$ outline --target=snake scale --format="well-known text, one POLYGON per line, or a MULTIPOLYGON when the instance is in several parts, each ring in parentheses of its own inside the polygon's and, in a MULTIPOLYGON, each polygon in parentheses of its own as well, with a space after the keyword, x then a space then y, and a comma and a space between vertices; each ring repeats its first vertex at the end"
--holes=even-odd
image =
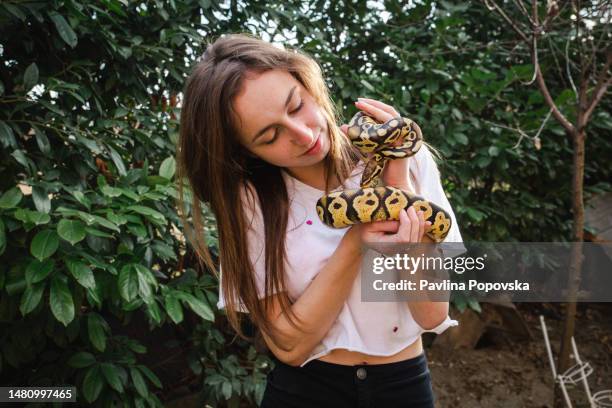
POLYGON ((373 118, 360 111, 350 120, 347 132, 352 143, 365 155, 370 155, 366 162, 359 188, 333 192, 320 198, 316 205, 317 214, 323 223, 334 228, 343 228, 355 224, 386 220, 399 220, 399 211, 414 206, 416 211, 423 210, 425 221, 429 221, 433 224, 425 233, 435 242, 441 242, 446 238, 451 226, 451 217, 444 209, 422 197, 394 187, 381 185, 380 177, 388 160, 410 157, 418 152, 423 140, 421 129, 414 121, 400 116, 393 118, 382 124, 377 123, 373 118), (401 145, 396 145, 399 140, 401 145))

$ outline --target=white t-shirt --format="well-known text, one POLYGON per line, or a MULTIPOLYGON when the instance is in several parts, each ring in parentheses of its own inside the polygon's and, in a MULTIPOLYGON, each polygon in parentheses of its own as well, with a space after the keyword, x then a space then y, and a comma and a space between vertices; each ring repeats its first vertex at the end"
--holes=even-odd
MULTIPOLYGON (((348 297, 337 318, 326 335, 302 365, 327 354, 334 349, 345 349, 378 356, 387 356, 395 354, 414 342, 425 331, 440 333, 459 323, 448 316, 441 324, 430 330, 425 330, 416 323, 406 302, 361 302, 361 276, 359 271, 348 297)), ((325 192, 299 181, 283 170, 282 174, 287 187, 289 199, 289 215, 286 239, 287 258, 285 262, 286 283, 289 297, 293 302, 303 293, 334 252, 348 228, 336 229, 327 226, 321 222, 316 213, 316 202, 325 192)), ((463 242, 454 213, 441 185, 439 171, 427 146, 423 144, 418 153, 408 160, 411 186, 415 193, 442 207, 452 216, 452 226, 444 242, 463 242)), ((246 203, 247 220, 252 219, 251 227, 247 233, 249 256, 253 264, 260 298, 264 297, 265 268, 264 249, 265 241, 261 210, 258 201, 246 203), (256 209, 253 218, 253 205, 256 209)), ((364 166, 360 161, 346 182, 346 188, 358 188, 364 166)), ((222 309, 226 305, 220 290, 217 306, 222 309)), ((239 310, 248 313, 243 304, 239 304, 239 310)), ((344 189, 341 185, 338 190, 344 189)))

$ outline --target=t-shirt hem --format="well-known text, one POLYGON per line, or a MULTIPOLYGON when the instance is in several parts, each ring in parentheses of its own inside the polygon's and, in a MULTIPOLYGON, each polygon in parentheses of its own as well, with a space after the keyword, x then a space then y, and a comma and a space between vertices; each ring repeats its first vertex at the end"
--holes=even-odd
POLYGON ((437 334, 440 334, 448 328, 458 326, 458 321, 447 316, 445 320, 433 329, 427 329, 420 328, 420 332, 409 341, 403 343, 398 347, 388 352, 380 352, 369 350, 364 347, 357 347, 349 348, 339 345, 322 351, 312 355, 303 363, 299 366, 302 367, 311 361, 328 354, 335 349, 345 349, 350 351, 354 351, 374 356, 390 356, 396 354, 411 344, 412 344, 425 332, 433 332, 437 334))
POLYGON ((338 349, 345 349, 351 351, 358 352, 374 356, 390 356, 396 354, 408 346, 416 341, 421 334, 419 334, 409 341, 403 343, 398 347, 390 351, 392 352, 380 352, 368 350, 367 348, 359 347, 348 348, 340 346, 336 346, 326 350, 320 352, 315 354, 308 358, 305 362, 299 366, 302 367, 311 361, 328 354, 332 351, 338 349))

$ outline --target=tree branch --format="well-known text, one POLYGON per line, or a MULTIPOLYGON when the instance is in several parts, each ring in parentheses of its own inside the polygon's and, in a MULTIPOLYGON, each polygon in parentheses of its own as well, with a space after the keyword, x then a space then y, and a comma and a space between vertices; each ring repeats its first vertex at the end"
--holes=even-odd
POLYGON ((513 20, 508 17, 502 9, 498 6, 494 0, 483 0, 486 7, 490 10, 496 10, 517 33, 524 41, 529 42, 529 40, 525 33, 517 26, 513 20), (493 9, 490 5, 491 2, 493 5, 493 9))
MULTIPOLYGON (((537 26, 533 28, 533 37, 532 60, 534 64, 537 82, 546 102, 551 109, 554 117, 558 120, 568 133, 573 134, 575 129, 573 125, 560 111, 556 105, 548 89, 543 76, 538 59, 537 52, 537 37, 540 33, 541 27, 537 26)), ((532 0, 532 7, 533 19, 537 25, 539 21, 537 6, 537 0, 532 0)))
POLYGON ((588 123, 588 121, 595 108, 606 92, 609 85, 612 84, 612 76, 608 77, 607 73, 612 63, 612 52, 609 51, 607 54, 607 60, 605 65, 600 73, 598 77, 597 83, 594 90, 583 117, 583 123, 588 123))
POLYGON ((522 0, 514 0, 514 1, 521 12, 530 22, 533 25, 535 25, 523 3, 522 0))

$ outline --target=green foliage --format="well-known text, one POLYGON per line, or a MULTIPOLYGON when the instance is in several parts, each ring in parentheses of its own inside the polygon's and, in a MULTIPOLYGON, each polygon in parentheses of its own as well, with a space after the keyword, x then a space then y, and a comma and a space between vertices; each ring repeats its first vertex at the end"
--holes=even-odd
MULTIPOLYGON (((381 2, 389 16, 365 2, 254 2, 222 5, 210 1, 84 2, 68 1, 0 3, 0 175, 0 284, 0 374, 3 384, 76 384, 80 403, 95 405, 161 406, 166 385, 144 362, 148 354, 142 340, 126 334, 130 321, 144 315, 151 330, 177 326, 188 333, 188 367, 202 381, 204 400, 213 405, 237 407, 242 399, 253 404, 261 399, 270 362, 247 343, 235 340, 216 309, 217 283, 210 274, 199 272, 180 232, 182 228, 174 201, 177 196, 174 154, 178 131, 176 98, 193 61, 203 52, 202 40, 224 33, 255 30, 276 41, 292 40, 322 63, 334 101, 346 119, 354 113, 353 101, 360 96, 383 100, 420 124, 427 141, 440 151, 444 187, 454 208, 465 240, 506 241, 552 241, 568 239, 571 228, 571 146, 560 125, 551 118, 542 126, 549 111, 535 85, 525 85, 534 71, 524 50, 507 51, 503 45, 514 43, 515 35, 483 7, 428 1, 411 6, 398 1, 381 2)), ((587 193, 611 189, 610 99, 604 99, 588 127, 585 185, 587 193)), ((575 98, 553 51, 565 48, 566 35, 552 36, 540 58, 550 91, 565 114, 574 119, 575 98)), ((455 298, 457 308, 480 308, 469 296, 455 298)), ((207 231, 208 244, 216 254, 217 234, 213 227, 207 231)))

